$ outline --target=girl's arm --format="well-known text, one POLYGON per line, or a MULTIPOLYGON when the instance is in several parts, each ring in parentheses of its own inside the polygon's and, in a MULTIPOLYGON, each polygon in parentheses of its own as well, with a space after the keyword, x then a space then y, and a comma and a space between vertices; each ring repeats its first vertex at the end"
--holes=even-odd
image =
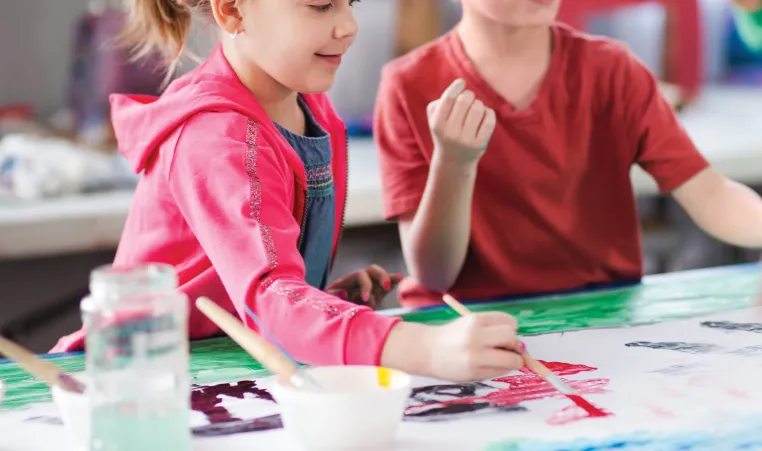
POLYGON ((257 133, 256 124, 235 113, 204 113, 196 116, 186 124, 176 145, 168 176, 170 188, 184 218, 212 263, 208 271, 216 271, 241 317, 250 328, 257 328, 245 314, 245 306, 251 308, 294 357, 310 364, 378 364, 387 335, 399 320, 375 314, 370 308, 349 303, 310 286, 304 281, 305 267, 296 245, 301 229, 293 217, 290 202, 294 195, 294 186, 286 163, 257 133), (224 128, 219 124, 232 124, 224 128))
MULTIPOLYGON (((252 308, 288 351, 299 361, 312 364, 351 364, 382 365, 415 374, 457 381, 484 380, 523 367, 515 319, 509 315, 495 312, 475 314, 442 326, 427 326, 377 314, 366 306, 358 306, 329 295, 308 285, 304 279, 304 264, 296 246, 300 229, 293 217, 289 203, 295 186, 288 176, 289 168, 269 144, 258 138, 257 127, 236 113, 203 113, 190 120, 178 140, 168 174, 170 189, 186 221, 213 264, 205 270, 216 272, 248 327, 256 327, 243 311, 246 306, 252 308)), ((190 265, 207 265, 206 261, 191 261, 190 265)))

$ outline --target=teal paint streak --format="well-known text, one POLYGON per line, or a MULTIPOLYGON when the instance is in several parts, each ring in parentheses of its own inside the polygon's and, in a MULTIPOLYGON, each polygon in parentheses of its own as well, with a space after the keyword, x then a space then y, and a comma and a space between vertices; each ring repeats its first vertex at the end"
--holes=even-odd
MULTIPOLYGON (((0 411, 10 409, 20 408, 32 403, 50 401, 50 391, 48 387, 31 376, 11 362, 3 361, 0 365, 0 376, 4 381, 6 385, 5 398, 2 405, 0 405, 0 411)), ((70 355, 58 354, 60 355, 43 356, 48 360, 62 367, 68 372, 72 373, 82 371, 85 369, 84 357, 80 355, 70 355)))
MULTIPOLYGON (((528 300, 497 301, 489 303, 467 304, 472 311, 479 312, 496 310, 512 314, 518 319, 520 333, 524 335, 551 333, 590 328, 607 328, 649 324, 740 309, 754 306, 757 301, 757 293, 759 285, 759 273, 743 268, 732 272, 720 272, 712 276, 675 278, 659 277, 640 285, 628 288, 539 298, 528 300)), ((441 324, 455 319, 458 314, 446 307, 425 309, 401 315, 405 320, 430 324, 441 324)))
MULTIPOLYGON (((518 318, 521 333, 525 335, 559 332, 587 328, 614 327, 654 323, 746 308, 755 305, 759 283, 759 272, 757 266, 743 266, 735 268, 682 273, 645 279, 644 284, 632 288, 547 297, 528 300, 468 305, 475 311, 499 310, 513 314, 518 318)), ((269 375, 268 371, 232 341, 225 337, 192 343, 191 372, 194 383, 201 384, 249 379, 269 375)), ((5 400, 0 409, 18 409, 33 403, 50 401, 50 390, 10 362, 0 361, 0 377, 7 383, 5 400)), ((434 308, 401 315, 405 320, 430 324, 440 324, 456 318, 456 314, 448 308, 434 308)), ((85 362, 82 354, 65 355, 59 354, 44 357, 72 372, 84 371, 85 362)))

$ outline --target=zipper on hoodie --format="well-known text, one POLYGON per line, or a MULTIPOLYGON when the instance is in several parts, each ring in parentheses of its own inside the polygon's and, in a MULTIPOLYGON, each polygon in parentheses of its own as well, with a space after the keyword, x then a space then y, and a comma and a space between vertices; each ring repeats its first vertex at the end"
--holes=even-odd
POLYGON ((297 245, 297 249, 301 250, 304 237, 307 218, 307 212, 308 202, 307 204, 308 196, 308 190, 306 178, 305 179, 305 184, 303 189, 304 199, 304 204, 302 212, 302 217, 300 225, 300 233, 298 237, 297 245))
POLYGON ((348 131, 345 127, 345 184, 344 199, 341 218, 339 236, 338 236, 335 248, 333 255, 331 260, 330 268, 332 271, 335 260, 335 256, 340 244, 343 235, 345 224, 345 219, 348 196, 348 181, 349 159, 349 140, 348 131))

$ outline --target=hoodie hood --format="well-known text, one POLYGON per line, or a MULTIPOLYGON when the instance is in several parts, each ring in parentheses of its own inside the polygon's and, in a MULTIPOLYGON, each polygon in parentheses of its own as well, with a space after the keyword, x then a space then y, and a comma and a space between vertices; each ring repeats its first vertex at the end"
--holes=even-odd
MULTIPOLYGON (((143 172, 160 146, 173 132, 193 115, 203 111, 237 111, 248 117, 274 129, 274 126, 251 92, 243 86, 222 52, 222 47, 218 46, 207 61, 194 70, 172 82, 160 97, 141 95, 127 95, 115 94, 110 96, 111 116, 119 151, 128 161, 132 169, 137 173, 143 172)), ((325 114, 318 115, 325 119, 325 114)))

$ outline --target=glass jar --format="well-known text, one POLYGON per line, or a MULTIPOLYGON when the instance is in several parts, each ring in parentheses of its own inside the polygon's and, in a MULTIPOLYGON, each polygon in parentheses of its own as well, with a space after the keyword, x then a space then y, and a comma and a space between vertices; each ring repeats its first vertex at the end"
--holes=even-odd
POLYGON ((188 323, 188 298, 177 290, 177 276, 171 265, 150 264, 131 267, 104 266, 93 271, 90 280, 90 295, 82 301, 82 311, 86 337, 87 390, 91 405, 91 451, 141 451, 152 449, 167 451, 186 451, 190 449, 190 429, 189 425, 190 393, 188 323))

